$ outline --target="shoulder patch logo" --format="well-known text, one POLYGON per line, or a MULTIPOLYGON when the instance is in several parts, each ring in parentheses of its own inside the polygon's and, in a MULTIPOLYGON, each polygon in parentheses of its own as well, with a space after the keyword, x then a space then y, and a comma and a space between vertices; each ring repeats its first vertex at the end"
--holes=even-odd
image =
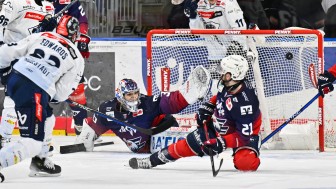
POLYGON ((228 98, 225 103, 227 108, 229 111, 233 108, 233 104, 232 103, 231 98, 228 98))

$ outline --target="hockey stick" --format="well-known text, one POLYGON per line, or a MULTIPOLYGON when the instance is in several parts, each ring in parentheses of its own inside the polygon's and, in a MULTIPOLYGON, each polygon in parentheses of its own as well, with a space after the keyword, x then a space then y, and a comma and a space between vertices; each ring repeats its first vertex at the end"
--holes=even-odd
POLYGON ((133 124, 127 123, 110 116, 98 111, 83 105, 76 102, 70 100, 66 100, 68 103, 90 112, 92 112, 104 118, 109 119, 109 120, 121 125, 125 126, 130 127, 137 130, 142 133, 148 135, 152 135, 153 133, 152 129, 148 129, 142 128, 133 124))
MULTIPOLYGON (((261 145, 263 144, 272 137, 294 119, 300 114, 308 107, 317 99, 320 97, 320 93, 318 93, 298 111, 295 113, 281 125, 267 136, 262 140, 261 145)), ((308 72, 313 86, 316 88, 317 88, 317 82, 315 68, 313 63, 311 63, 308 68, 308 72)))
MULTIPOLYGON (((60 16, 66 11, 79 0, 73 0, 72 2, 67 5, 56 14, 52 17, 57 20, 58 17, 60 16)), ((33 31, 33 33, 38 33, 42 31, 45 31, 39 24, 36 29, 36 30, 33 31)))
MULTIPOLYGON (((211 162, 213 177, 216 177, 220 170, 223 163, 223 159, 220 160, 220 164, 218 169, 217 170, 215 169, 213 153, 212 149, 210 147, 206 147, 209 149, 209 154, 211 162)), ((206 140, 209 141, 209 135, 206 123, 206 121, 204 121, 203 124, 206 140)))
POLYGON ((66 11, 74 4, 79 0, 73 0, 72 2, 67 5, 56 14, 55 13, 54 18, 57 18, 58 17, 66 11))
MULTIPOLYGON (((82 152, 86 151, 86 149, 83 142, 79 144, 68 145, 60 146, 60 154, 66 154, 71 153, 82 152)), ((114 144, 114 142, 112 141, 110 142, 106 142, 94 144, 94 147, 104 146, 114 144)))
POLYGON ((300 109, 300 110, 295 113, 281 125, 267 136, 262 140, 261 144, 263 144, 272 137, 283 128, 289 124, 287 123, 289 123, 294 119, 300 114, 316 100, 320 95, 319 93, 317 94, 307 103, 301 108, 300 109))

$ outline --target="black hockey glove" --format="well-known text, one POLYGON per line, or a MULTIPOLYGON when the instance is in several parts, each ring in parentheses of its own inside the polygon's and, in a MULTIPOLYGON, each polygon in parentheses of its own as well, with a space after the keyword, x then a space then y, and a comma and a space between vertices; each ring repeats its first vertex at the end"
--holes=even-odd
POLYGON ((319 75, 318 78, 318 89, 321 96, 324 97, 324 95, 329 93, 330 92, 334 90, 333 82, 336 80, 335 76, 334 76, 326 70, 325 69, 324 73, 319 75))
POLYGON ((77 47, 81 54, 82 54, 83 58, 89 58, 90 55, 89 48, 88 46, 91 40, 91 38, 87 35, 83 34, 82 33, 77 41, 78 43, 77 42, 77 47))
POLYGON ((203 127, 203 123, 204 121, 208 121, 212 119, 211 118, 214 112, 215 106, 215 105, 209 102, 205 102, 203 103, 202 103, 198 110, 198 113, 196 114, 197 124, 201 127, 203 127))
POLYGON ((217 138, 212 138, 208 140, 203 142, 203 148, 207 149, 205 150, 203 149, 204 152, 209 155, 208 153, 210 149, 215 154, 219 154, 223 152, 226 148, 226 144, 225 139, 220 136, 215 137, 217 138))
POLYGON ((12 66, 11 66, 4 68, 0 69, 0 75, 1 83, 2 85, 6 85, 10 74, 12 70, 12 66))
POLYGON ((45 32, 50 31, 50 32, 54 30, 57 26, 57 22, 56 18, 51 15, 52 14, 47 14, 43 19, 35 30, 33 30, 33 33, 45 32))
POLYGON ((198 5, 197 5, 199 1, 200 0, 186 0, 184 6, 184 12, 186 16, 192 19, 195 19, 197 15, 197 11, 198 5))

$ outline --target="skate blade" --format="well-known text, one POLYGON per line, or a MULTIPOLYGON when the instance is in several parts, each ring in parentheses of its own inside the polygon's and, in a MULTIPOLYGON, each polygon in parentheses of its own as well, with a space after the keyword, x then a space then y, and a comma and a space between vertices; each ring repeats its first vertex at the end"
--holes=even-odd
POLYGON ((29 177, 57 177, 61 175, 61 173, 51 174, 44 172, 38 172, 32 171, 29 173, 29 177))

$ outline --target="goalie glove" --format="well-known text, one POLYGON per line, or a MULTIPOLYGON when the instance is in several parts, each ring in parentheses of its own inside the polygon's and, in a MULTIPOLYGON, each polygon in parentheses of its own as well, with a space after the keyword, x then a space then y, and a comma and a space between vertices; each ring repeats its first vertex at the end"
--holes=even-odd
POLYGON ((202 66, 200 65, 195 68, 190 74, 187 80, 184 84, 179 87, 179 90, 182 95, 188 103, 189 104, 193 104, 198 100, 200 100, 204 98, 208 93, 210 89, 211 85, 211 79, 210 72, 202 66))
POLYGON ((184 11, 185 15, 191 19, 195 19, 197 15, 197 11, 198 5, 197 5, 199 1, 200 0, 186 0, 185 3, 184 7, 184 11))
POLYGON ((329 93, 330 92, 334 90, 333 82, 336 80, 335 76, 334 76, 329 72, 326 70, 325 69, 324 73, 319 75, 318 78, 318 89, 321 96, 324 97, 324 95, 329 93))
POLYGON ((197 124, 202 127, 203 126, 203 122, 206 121, 212 120, 211 119, 211 118, 214 112, 215 106, 215 105, 209 102, 206 102, 202 103, 202 104, 198 110, 198 113, 196 115, 197 124))
POLYGON ((89 46, 88 46, 91 40, 91 38, 87 35, 83 34, 82 33, 77 41, 77 47, 81 54, 82 54, 83 58, 89 58, 90 54, 89 50, 89 46))

